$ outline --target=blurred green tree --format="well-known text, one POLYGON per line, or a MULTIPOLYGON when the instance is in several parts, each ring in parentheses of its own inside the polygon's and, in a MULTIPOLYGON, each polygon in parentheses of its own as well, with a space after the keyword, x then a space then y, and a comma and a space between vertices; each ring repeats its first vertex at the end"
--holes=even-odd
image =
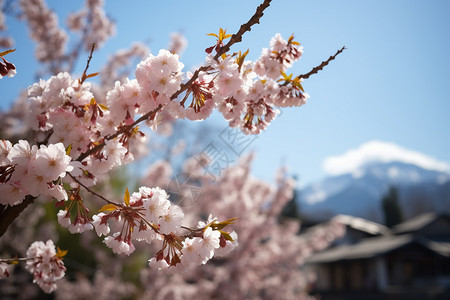
POLYGON ((402 222, 403 220, 403 214, 400 206, 398 200, 398 189, 392 185, 382 199, 382 208, 384 216, 384 221, 386 226, 390 228, 402 222))

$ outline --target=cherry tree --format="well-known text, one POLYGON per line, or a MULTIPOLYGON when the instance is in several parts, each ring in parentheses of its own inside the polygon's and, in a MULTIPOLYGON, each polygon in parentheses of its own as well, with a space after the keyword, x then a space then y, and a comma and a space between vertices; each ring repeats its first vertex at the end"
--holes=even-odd
MULTIPOLYGON (((152 54, 141 44, 135 44, 130 49, 117 52, 99 73, 90 73, 89 65, 93 55, 114 32, 114 23, 106 16, 101 0, 87 0, 84 8, 70 15, 67 20, 68 30, 79 33, 79 42, 67 51, 68 34, 58 25, 57 16, 42 0, 19 1, 21 14, 29 26, 30 36, 36 43, 36 59, 44 66, 38 76, 51 75, 47 80, 42 79, 30 86, 10 112, 2 115, 2 137, 0 145, 0 237, 10 239, 17 220, 31 209, 53 201, 58 224, 73 234, 89 235, 93 231, 117 257, 131 256, 142 247, 153 250, 148 261, 149 269, 142 272, 143 295, 171 296, 179 299, 196 295, 200 291, 209 297, 222 298, 221 289, 235 290, 232 299, 249 298, 306 297, 308 279, 299 267, 310 253, 325 247, 343 231, 335 221, 307 236, 298 236, 299 223, 279 219, 282 208, 292 198, 293 182, 284 172, 279 174, 276 188, 250 177, 250 156, 212 180, 205 172, 210 162, 206 156, 194 156, 183 163, 184 182, 201 186, 202 194, 187 211, 179 200, 193 195, 187 184, 173 194, 170 187, 172 168, 167 162, 161 161, 151 166, 139 186, 131 191, 125 186, 119 199, 104 186, 115 169, 128 165, 143 156, 149 136, 178 120, 203 121, 217 109, 232 129, 247 135, 258 135, 275 119, 281 108, 303 106, 309 97, 302 87, 302 81, 321 70, 346 48, 341 49, 308 73, 295 76, 287 71, 303 54, 303 49, 293 36, 285 38, 278 34, 274 36, 256 61, 246 59, 249 50, 232 52, 231 48, 262 18, 271 1, 265 0, 234 35, 221 28, 218 32, 207 34, 215 40, 205 51, 205 62, 193 72, 185 72, 179 56, 186 42, 181 35, 173 35, 169 48, 152 54), (84 51, 90 53, 82 76, 73 75, 74 65, 84 51), (127 67, 134 58, 141 59, 131 75, 126 72, 127 67), (274 275, 271 268, 278 268, 281 273, 274 275)), ((57 295, 68 299, 68 289, 83 283, 88 296, 96 293, 95 281, 87 285, 81 280, 72 282, 62 279, 66 270, 63 260, 68 251, 57 248, 51 239, 33 241, 24 253, 10 253, 10 258, 0 258, 0 277, 7 277, 13 272, 10 266, 24 262, 33 279, 45 293, 52 293, 60 285, 57 295)), ((10 49, 0 53, 0 76, 13 77, 19 70, 4 58, 15 50, 10 49)), ((100 268, 95 276, 104 279, 106 273, 100 268)), ((0 29, 4 29, 3 12, 0 16, 0 29)))

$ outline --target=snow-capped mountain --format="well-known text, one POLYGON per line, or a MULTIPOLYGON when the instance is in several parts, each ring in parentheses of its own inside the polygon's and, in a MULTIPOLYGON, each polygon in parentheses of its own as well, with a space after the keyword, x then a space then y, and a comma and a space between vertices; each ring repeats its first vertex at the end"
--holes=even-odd
POLYGON ((401 207, 405 216, 413 215, 421 210, 450 211, 450 173, 426 169, 417 165, 401 162, 391 162, 383 163, 379 162, 365 165, 350 173, 329 177, 320 182, 307 186, 298 192, 299 206, 302 214, 317 219, 325 218, 337 214, 348 214, 366 218, 379 222, 383 221, 381 206, 381 200, 391 185, 397 188, 401 207))

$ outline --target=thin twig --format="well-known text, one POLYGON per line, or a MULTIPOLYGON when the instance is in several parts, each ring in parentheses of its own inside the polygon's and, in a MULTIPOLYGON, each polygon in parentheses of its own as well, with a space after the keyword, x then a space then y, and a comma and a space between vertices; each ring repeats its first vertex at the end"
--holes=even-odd
POLYGON ((324 67, 328 65, 330 61, 334 60, 337 56, 338 55, 346 49, 346 47, 344 46, 333 55, 328 58, 328 60, 324 61, 318 66, 314 67, 311 71, 306 74, 299 75, 298 78, 301 79, 307 79, 312 75, 317 73, 323 69, 324 67))
POLYGON ((90 54, 87 61, 86 67, 83 73, 81 78, 80 83, 81 85, 87 78, 87 71, 89 67, 90 62, 92 58, 95 47, 95 43, 93 43, 91 49, 90 54))
POLYGON ((46 138, 42 141, 37 143, 38 146, 43 145, 47 145, 47 142, 48 144, 50 138, 54 132, 53 128, 51 128, 47 133, 47 134, 46 138))
MULTIPOLYGON (((271 0, 264 0, 264 2, 257 8, 255 13, 248 22, 242 25, 237 33, 233 35, 228 43, 219 49, 214 58, 217 59, 223 54, 229 51, 230 47, 236 43, 240 42, 244 33, 251 30, 251 27, 255 24, 259 24, 259 20, 263 15, 264 10, 270 5, 271 0)), ((4 234, 9 225, 28 205, 34 201, 35 197, 27 196, 24 201, 20 204, 12 207, 0 205, 1 218, 0 225, 0 237, 4 234)), ((95 147, 80 155, 76 160, 81 161, 93 153, 97 152, 105 146, 105 142, 115 138, 121 134, 132 129, 135 126, 141 122, 154 117, 159 110, 163 107, 160 104, 156 109, 142 116, 131 125, 123 127, 114 134, 110 136, 106 137, 104 141, 95 147)), ((190 80, 181 85, 180 89, 169 98, 174 101, 181 93, 187 90, 198 77, 200 72, 208 70, 210 66, 203 66, 196 70, 190 80)), ((89 192, 110 204, 118 205, 88 188, 69 173, 70 176, 79 184, 89 192)), ((95 46, 93 43, 87 64, 80 82, 83 83, 87 78, 86 72, 87 72, 95 46)))
POLYGON ((258 6, 255 13, 254 14, 247 23, 241 25, 241 26, 237 33, 232 35, 231 39, 229 41, 225 46, 221 47, 219 51, 216 54, 214 58, 215 59, 217 60, 221 55, 229 51, 232 45, 234 45, 234 44, 242 41, 242 37, 245 32, 250 31, 252 26, 259 23, 260 18, 264 15, 264 10, 268 8, 270 5, 271 0, 265 0, 262 4, 258 6))
POLYGON ((78 42, 73 48, 73 50, 67 55, 66 59, 68 63, 68 67, 69 73, 72 73, 75 66, 77 60, 79 59, 80 53, 84 43, 87 37, 92 21, 92 11, 88 10, 87 22, 85 24, 81 32, 81 35, 78 42))
POLYGON ((0 259, 0 262, 7 263, 11 263, 21 261, 25 261, 35 259, 39 257, 32 257, 30 258, 17 258, 3 259, 5 258, 0 259))
POLYGON ((182 84, 179 90, 170 97, 170 100, 174 100, 175 99, 182 93, 187 90, 198 77, 200 72, 208 71, 207 70, 211 67, 207 66, 202 66, 195 71, 192 76, 186 83, 182 84))
POLYGON ((96 152, 103 148, 105 146, 105 142, 109 140, 111 140, 123 133, 130 130, 139 123, 148 119, 150 119, 154 118, 156 114, 162 107, 161 103, 155 110, 149 112, 142 116, 130 125, 122 127, 122 128, 117 131, 117 132, 110 136, 107 136, 104 141, 93 148, 92 148, 84 153, 83 153, 75 160, 80 161, 80 162, 91 154, 96 152))
MULTIPOLYGON (((256 11, 249 21, 242 25, 241 26, 237 33, 232 36, 230 40, 225 46, 221 47, 215 56, 215 59, 218 59, 221 55, 229 50, 232 45, 241 41, 244 33, 251 30, 251 27, 255 24, 259 24, 259 20, 263 15, 264 10, 270 5, 271 0, 265 0, 262 4, 257 7, 256 11)), ((80 155, 76 160, 81 161, 87 157, 91 154, 103 148, 105 144, 105 141, 110 140, 131 129, 139 123, 149 118, 154 116, 162 107, 160 104, 156 109, 144 115, 132 124, 128 126, 122 127, 119 131, 112 135, 107 137, 104 142, 101 143, 95 147, 80 155)), ((179 90, 173 94, 170 98, 172 100, 176 99, 180 94, 187 90, 198 77, 200 72, 208 70, 211 67, 207 66, 202 66, 195 71, 190 79, 186 83, 182 84, 179 90)))
POLYGON ((94 195, 107 202, 107 203, 112 204, 118 206, 123 206, 120 204, 118 204, 114 202, 109 200, 103 196, 99 194, 92 190, 77 179, 76 177, 69 173, 67 173, 72 179, 89 192, 94 195))
MULTIPOLYGON (((242 24, 240 28, 236 34, 233 34, 228 43, 219 49, 219 50, 214 57, 215 61, 223 54, 230 50, 231 46, 237 43, 242 41, 242 37, 245 32, 250 31, 252 26, 259 23, 259 21, 262 16, 265 9, 270 6, 271 0, 265 0, 262 4, 257 7, 256 11, 253 16, 249 20, 249 21, 244 24, 242 24)), ((209 66, 202 66, 194 72, 192 76, 189 81, 184 84, 182 84, 180 89, 169 99, 173 100, 176 99, 179 95, 189 88, 194 81, 198 78, 200 72, 209 70, 209 66)))

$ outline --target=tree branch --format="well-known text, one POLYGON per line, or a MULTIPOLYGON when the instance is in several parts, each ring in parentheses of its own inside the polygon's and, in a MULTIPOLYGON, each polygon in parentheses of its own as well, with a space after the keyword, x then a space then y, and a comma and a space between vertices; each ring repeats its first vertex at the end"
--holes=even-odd
POLYGON ((343 52, 346 48, 344 45, 340 50, 339 50, 333 55, 328 58, 328 60, 324 61, 318 66, 314 67, 311 71, 306 74, 299 75, 298 78, 301 79, 307 79, 312 75, 317 73, 323 69, 324 67, 328 65, 330 61, 334 60, 337 56, 338 55, 343 52))
POLYGON ((80 83, 81 85, 88 77, 88 75, 86 73, 89 67, 90 62, 92 58, 95 47, 95 43, 93 43, 91 49, 90 54, 87 61, 86 67, 83 73, 81 78, 80 83))
POLYGON ((72 179, 85 189, 90 193, 96 196, 109 204, 112 204, 117 206, 121 206, 121 204, 118 204, 114 202, 109 200, 103 196, 99 194, 92 190, 77 179, 72 174, 68 173, 67 173, 72 179))
POLYGON ((4 234, 9 226, 19 215, 27 206, 33 202, 33 201, 37 198, 30 195, 26 196, 23 202, 17 205, 11 206, 0 205, 0 238, 4 234))
POLYGON ((130 130, 138 124, 143 121, 154 118, 156 114, 162 107, 161 103, 155 110, 149 112, 142 116, 130 125, 122 127, 122 128, 112 135, 105 138, 103 142, 92 148, 84 153, 83 153, 75 160, 80 161, 80 162, 91 154, 96 152, 105 146, 105 142, 109 140, 111 140, 123 133, 130 130))
MULTIPOLYGON (((215 61, 223 54, 229 51, 232 45, 242 41, 242 37, 245 32, 250 31, 252 26, 259 23, 260 19, 263 15, 264 10, 270 6, 271 0, 265 0, 262 4, 257 7, 256 11, 253 16, 249 20, 249 21, 244 24, 242 24, 240 28, 236 34, 233 34, 231 38, 228 43, 219 49, 219 50, 214 57, 215 61)), ((180 86, 182 87, 169 99, 173 100, 176 99, 179 95, 189 88, 190 85, 197 79, 200 72, 208 70, 210 66, 202 66, 194 72, 190 80, 180 86)))
POLYGON ((258 6, 255 13, 254 14, 247 23, 241 25, 241 26, 237 33, 232 35, 231 39, 229 41, 225 46, 221 47, 219 51, 217 53, 214 58, 215 59, 217 60, 221 55, 229 51, 232 45, 234 45, 234 44, 242 41, 242 37, 245 32, 250 31, 252 26, 259 23, 260 18, 264 15, 264 10, 268 8, 270 5, 271 0, 265 0, 262 4, 258 6))
MULTIPOLYGON (((241 26, 237 33, 232 36, 229 42, 218 51, 214 58, 217 59, 224 53, 226 53, 230 48, 234 44, 242 41, 242 37, 245 32, 250 31, 252 26, 255 24, 259 24, 259 21, 262 16, 265 9, 270 6, 271 0, 265 0, 262 4, 257 7, 256 11, 249 21, 242 25, 241 26)), ((132 124, 128 126, 123 127, 118 131, 114 134, 106 138, 104 142, 103 142, 79 156, 76 160, 81 161, 87 157, 91 154, 94 153, 104 147, 106 140, 110 140, 131 129, 139 123, 152 117, 163 107, 160 104, 156 109, 144 115, 132 124)), ((200 72, 208 70, 210 66, 202 66, 194 72, 192 77, 185 83, 181 85, 180 89, 171 96, 170 99, 173 100, 177 98, 180 94, 187 90, 198 77, 200 72)), ((89 60, 88 63, 89 66, 89 60)))

